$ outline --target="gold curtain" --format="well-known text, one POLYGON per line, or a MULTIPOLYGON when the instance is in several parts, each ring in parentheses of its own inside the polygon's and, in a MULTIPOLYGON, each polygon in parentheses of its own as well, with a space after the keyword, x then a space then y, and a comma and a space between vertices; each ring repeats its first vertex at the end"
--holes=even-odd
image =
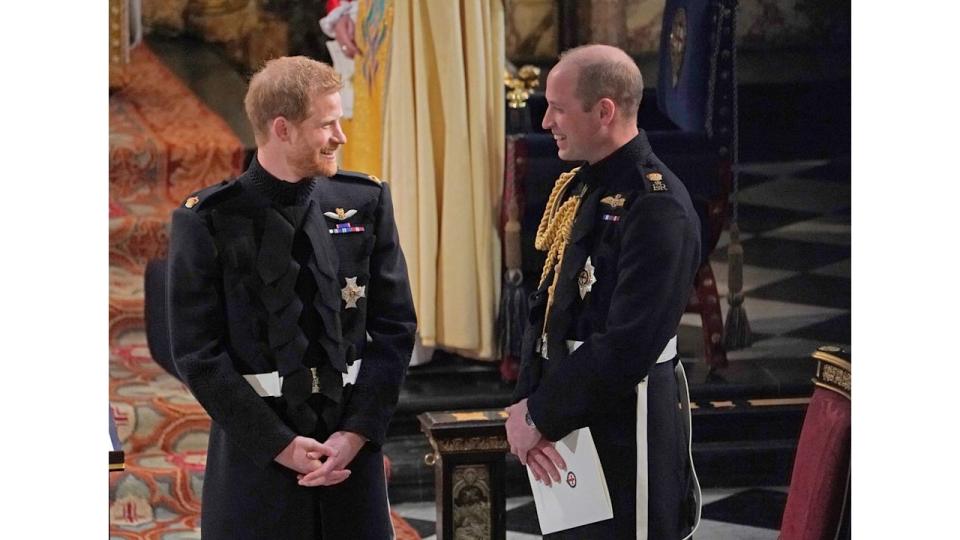
POLYGON ((423 345, 441 347, 473 358, 494 358, 494 326, 500 282, 500 243, 496 227, 503 172, 504 136, 504 34, 502 0, 436 0, 428 2, 398 0, 394 3, 391 46, 384 108, 382 172, 391 185, 401 241, 407 259, 423 345))
POLYGON ((344 169, 358 171, 382 177, 383 108, 391 42, 393 0, 359 0, 357 19, 355 25, 355 40, 362 54, 355 57, 355 64, 352 82, 354 93, 353 115, 351 119, 343 120, 342 125, 349 142, 342 148, 341 163, 344 169))

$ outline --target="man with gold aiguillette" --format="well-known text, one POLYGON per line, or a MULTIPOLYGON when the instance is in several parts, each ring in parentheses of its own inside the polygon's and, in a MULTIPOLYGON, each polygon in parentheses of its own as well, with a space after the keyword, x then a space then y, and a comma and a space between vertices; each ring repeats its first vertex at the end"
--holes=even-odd
POLYGON ((613 518, 550 534, 545 538, 678 540, 690 536, 700 517, 699 489, 690 454, 689 398, 682 366, 677 355, 677 329, 691 292, 700 259, 700 225, 688 193, 681 181, 656 157, 636 120, 642 93, 642 77, 634 61, 619 48, 593 44, 565 52, 547 77, 546 92, 548 107, 542 125, 553 133, 562 160, 586 162, 557 179, 536 236, 536 248, 548 253, 538 289, 531 299, 529 319, 524 336, 522 365, 506 428, 512 450, 539 481, 549 484, 559 482, 565 465, 553 444, 577 428, 589 427, 604 471, 613 510, 613 518))
POLYGON ((272 539, 377 540, 393 537, 381 449, 412 351, 416 322, 405 260, 399 244, 388 185, 366 174, 337 171, 336 150, 347 141, 339 125, 342 114, 340 77, 330 66, 304 57, 286 57, 269 61, 251 80, 244 104, 258 143, 257 155, 240 178, 198 191, 173 213, 168 270, 168 305, 172 353, 177 371, 212 419, 201 507, 201 530, 204 540, 272 539))

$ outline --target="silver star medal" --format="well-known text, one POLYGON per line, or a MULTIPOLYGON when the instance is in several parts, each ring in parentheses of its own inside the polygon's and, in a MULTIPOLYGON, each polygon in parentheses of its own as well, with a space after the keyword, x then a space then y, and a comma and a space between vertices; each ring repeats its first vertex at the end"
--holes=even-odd
POLYGON ((578 277, 579 292, 582 300, 584 299, 587 293, 591 291, 593 284, 595 284, 597 280, 595 276, 595 267, 592 265, 590 256, 588 257, 585 264, 584 268, 579 272, 578 277))
POLYGON ((346 309, 357 308, 357 303, 359 299, 365 297, 365 286, 357 286, 357 277, 353 277, 351 278, 346 278, 346 284, 341 293, 342 298, 346 303, 346 309))

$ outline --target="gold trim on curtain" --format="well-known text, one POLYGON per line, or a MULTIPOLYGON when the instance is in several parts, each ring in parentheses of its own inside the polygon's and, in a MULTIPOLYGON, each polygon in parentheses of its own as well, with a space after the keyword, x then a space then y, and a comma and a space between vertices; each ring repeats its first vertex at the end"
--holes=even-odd
POLYGON ((343 168, 383 177, 382 171, 383 107, 391 43, 393 0, 359 0, 355 34, 355 41, 362 54, 354 58, 355 65, 352 83, 354 92, 353 118, 342 121, 342 126, 348 138, 348 144, 343 147, 341 159, 343 168))

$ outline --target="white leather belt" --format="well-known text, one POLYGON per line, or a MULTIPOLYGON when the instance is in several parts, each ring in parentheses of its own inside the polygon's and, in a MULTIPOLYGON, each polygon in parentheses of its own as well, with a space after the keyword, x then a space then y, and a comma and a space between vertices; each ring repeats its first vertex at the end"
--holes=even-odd
MULTIPOLYGON (((636 500, 636 539, 641 540, 648 540, 648 523, 649 483, 647 433, 647 422, 648 376, 644 378, 636 387, 637 396, 637 447, 636 500)), ((700 523, 702 498, 699 482, 693 465, 692 450, 691 422, 688 386, 682 363, 678 362, 674 372, 681 395, 678 406, 685 411, 684 426, 687 441, 687 451, 694 483, 694 492, 697 508, 693 529, 683 540, 690 540, 700 523)), ((677 357, 677 335, 670 339, 657 359, 656 364, 668 362, 677 357)), ((570 353, 578 349, 584 342, 567 340, 566 344, 570 353)), ((540 352, 544 359, 547 359, 545 339, 541 339, 540 352)))
MULTIPOLYGON (((245 374, 243 376, 260 397, 281 397, 283 378, 277 371, 267 373, 259 374, 245 374)), ((356 383, 362 360, 357 358, 351 365, 347 366, 347 373, 342 374, 343 386, 356 383)), ((313 393, 319 393, 319 385, 315 367, 310 369, 313 380, 312 389, 313 393)))
MULTIPOLYGON (((673 336, 669 341, 657 359, 656 363, 663 363, 671 360, 677 356, 677 336, 673 336)), ((585 342, 570 340, 566 340, 566 344, 568 348, 568 352, 571 353, 577 350, 585 342)), ((541 347, 541 353, 544 359, 548 359, 546 352, 547 347, 541 347)))
MULTIPOLYGON (((636 540, 648 540, 649 514, 649 462, 647 438, 648 428, 648 376, 637 385, 637 423, 636 442, 637 454, 635 514, 636 520, 636 540)), ((682 362, 678 362, 674 369, 674 376, 677 382, 679 394, 678 406, 685 412, 682 422, 686 437, 686 449, 694 484, 694 496, 697 507, 693 530, 681 540, 690 540, 699 525, 701 517, 701 504, 702 496, 692 457, 692 428, 689 397, 689 388, 682 362)), ((656 363, 664 363, 677 355, 677 339, 674 335, 656 363)))
POLYGON ((656 363, 662 363, 673 360, 678 354, 677 347, 678 340, 676 335, 670 339, 658 358, 656 363))

